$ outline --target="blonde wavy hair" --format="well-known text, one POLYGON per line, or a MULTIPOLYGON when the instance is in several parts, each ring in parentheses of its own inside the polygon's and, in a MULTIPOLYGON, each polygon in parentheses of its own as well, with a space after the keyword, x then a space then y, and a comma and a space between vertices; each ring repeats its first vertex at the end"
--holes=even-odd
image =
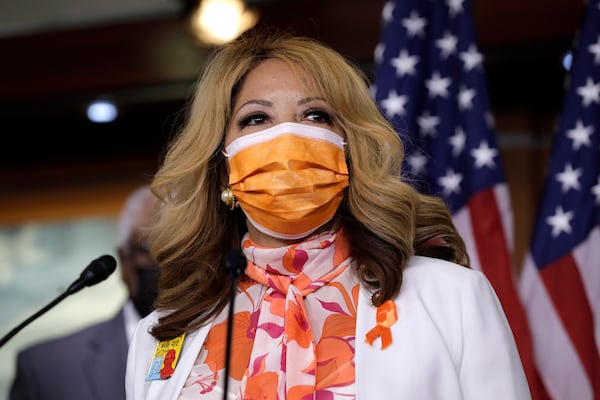
POLYGON ((225 161, 222 154, 225 134, 236 96, 248 73, 265 59, 277 59, 308 72, 315 79, 312 83, 336 113, 334 119, 347 136, 347 158, 350 184, 337 214, 348 236, 353 256, 360 266, 357 272, 364 284, 371 289, 381 291, 377 301, 382 302, 398 294, 402 283, 402 271, 413 254, 432 255, 468 266, 468 258, 463 241, 457 233, 445 204, 439 199, 419 194, 400 177, 404 150, 398 135, 380 112, 370 96, 367 79, 357 67, 332 49, 312 39, 300 37, 254 35, 250 34, 218 49, 212 56, 200 79, 183 127, 170 144, 163 163, 151 186, 161 203, 159 217, 151 235, 151 244, 154 256, 161 266, 158 297, 155 307, 169 311, 151 331, 160 340, 170 339, 184 332, 198 328, 223 309, 227 303, 230 278, 222 269, 224 255, 232 248, 239 248, 245 221, 239 208, 232 213, 220 200, 220 194, 227 182, 225 161))

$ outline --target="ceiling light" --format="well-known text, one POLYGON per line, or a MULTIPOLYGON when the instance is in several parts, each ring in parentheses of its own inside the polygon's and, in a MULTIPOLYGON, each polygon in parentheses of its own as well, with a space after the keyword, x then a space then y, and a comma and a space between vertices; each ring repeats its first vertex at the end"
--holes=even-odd
POLYGON ((243 0, 202 0, 199 6, 192 14, 190 20, 191 29, 196 38, 203 43, 213 45, 218 45, 223 44, 236 38, 244 32, 254 26, 258 19, 257 13, 246 8, 243 0))
POLYGON ((90 121, 97 123, 106 123, 114 121, 118 115, 118 111, 116 106, 113 102, 105 100, 97 100, 92 102, 88 105, 87 112, 87 116, 90 121))

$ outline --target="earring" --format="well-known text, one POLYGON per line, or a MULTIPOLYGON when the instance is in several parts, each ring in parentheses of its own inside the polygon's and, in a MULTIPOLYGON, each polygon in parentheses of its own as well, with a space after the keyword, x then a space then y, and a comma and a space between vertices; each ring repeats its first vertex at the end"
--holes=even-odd
POLYGON ((222 191, 221 194, 221 200, 229 209, 230 210, 234 210, 238 205, 238 203, 232 190, 231 187, 228 187, 222 191))

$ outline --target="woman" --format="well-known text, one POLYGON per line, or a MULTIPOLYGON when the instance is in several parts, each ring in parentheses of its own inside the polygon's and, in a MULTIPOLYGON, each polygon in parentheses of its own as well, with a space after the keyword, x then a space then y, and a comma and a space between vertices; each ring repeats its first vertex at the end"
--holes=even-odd
POLYGON ((467 268, 468 256, 442 201, 420 195, 400 177, 403 150, 400 140, 371 99, 365 77, 335 51, 306 38, 246 37, 218 50, 203 73, 185 126, 170 147, 152 186, 163 202, 152 238, 153 251, 162 268, 157 311, 139 323, 128 358, 127 387, 128 399, 219 399, 223 396, 229 290, 232 279, 222 268, 227 251, 241 248, 248 261, 235 298, 229 398, 252 399, 389 399, 526 399, 530 397, 513 338, 495 294, 482 274, 467 268))

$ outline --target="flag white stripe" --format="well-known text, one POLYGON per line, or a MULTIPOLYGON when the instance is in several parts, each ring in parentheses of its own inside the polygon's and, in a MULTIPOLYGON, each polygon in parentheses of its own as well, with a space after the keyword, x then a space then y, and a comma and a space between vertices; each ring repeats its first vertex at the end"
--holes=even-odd
POLYGON ((502 226, 508 249, 508 250, 511 255, 514 250, 514 233, 512 208, 508 186, 505 182, 503 182, 494 186, 494 192, 499 213, 501 217, 502 226))
MULTIPOLYGON (((452 219, 458 231, 465 243, 468 255, 469 253, 472 268, 481 271, 482 267, 478 252, 476 246, 476 242, 472 227, 472 221, 468 206, 465 206, 453 214, 452 219)), ((510 199, 508 192, 508 186, 504 183, 494 185, 494 193, 501 218, 503 233, 510 251, 512 251, 513 245, 513 236, 512 231, 513 223, 510 199)))
POLYGON ((588 302, 594 317, 594 332, 597 349, 600 349, 600 246, 597 245, 600 243, 600 227, 593 229, 585 242, 574 249, 573 255, 581 276, 587 297, 588 302))
POLYGON ((472 223, 470 214, 467 205, 454 213, 452 217, 454 223, 459 233, 464 240, 467 252, 470 258, 470 264, 471 268, 481 271, 482 269, 478 253, 475 244, 475 240, 472 228, 472 223))
POLYGON ((528 310, 527 314, 533 338, 534 354, 537 365, 544 366, 539 371, 548 391, 553 399, 593 400, 592 388, 576 351, 558 315, 529 253, 526 258, 520 281, 519 289, 523 303, 528 310))

